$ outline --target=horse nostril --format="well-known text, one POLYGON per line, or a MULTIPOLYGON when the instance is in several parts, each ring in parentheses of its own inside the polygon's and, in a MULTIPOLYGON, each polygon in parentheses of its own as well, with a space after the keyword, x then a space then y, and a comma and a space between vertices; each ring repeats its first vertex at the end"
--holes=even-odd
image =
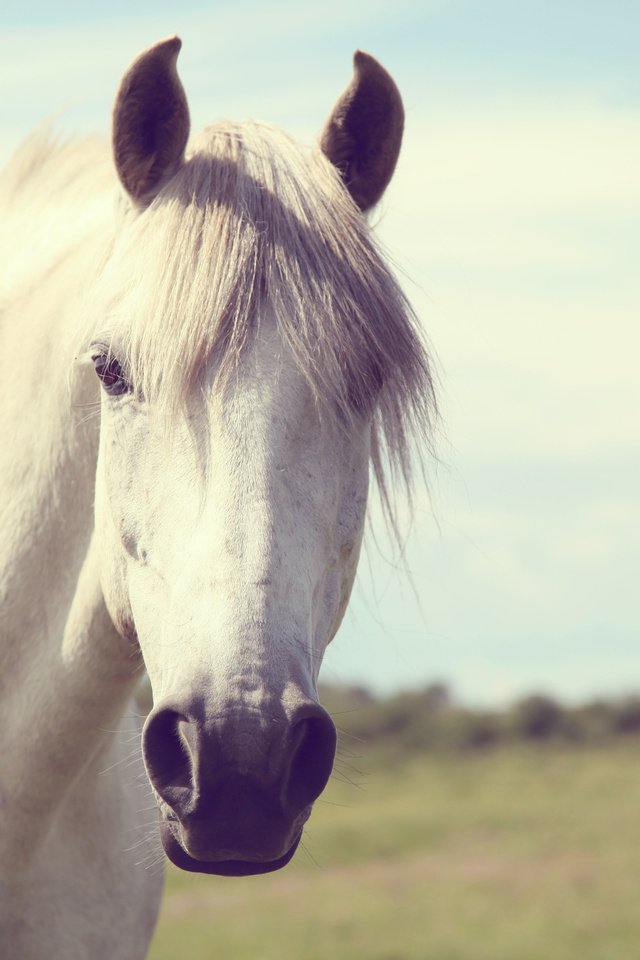
POLYGON ((320 795, 331 773, 336 745, 336 730, 328 714, 318 704, 311 702, 299 706, 286 726, 258 729, 253 723, 245 730, 236 718, 217 719, 206 732, 201 723, 175 708, 157 706, 149 715, 143 731, 143 756, 150 781, 157 794, 185 826, 196 816, 211 823, 239 829, 269 809, 290 820, 297 817, 320 795), (279 734, 274 742, 266 734, 276 729, 279 734), (251 733, 251 750, 248 754, 247 739, 251 733))
POLYGON ((310 715, 308 707, 303 711, 307 714, 295 724, 293 734, 293 754, 290 765, 288 781, 286 787, 286 802, 291 809, 298 811, 312 803, 320 794, 326 785, 332 771, 337 739, 335 727, 327 712, 317 704, 310 715))
POLYGON ((143 753, 145 764, 150 781, 157 792, 172 808, 184 807, 192 792, 194 779, 193 760, 189 744, 189 736, 190 724, 183 715, 173 709, 160 709, 151 712, 145 724, 143 732, 143 753))

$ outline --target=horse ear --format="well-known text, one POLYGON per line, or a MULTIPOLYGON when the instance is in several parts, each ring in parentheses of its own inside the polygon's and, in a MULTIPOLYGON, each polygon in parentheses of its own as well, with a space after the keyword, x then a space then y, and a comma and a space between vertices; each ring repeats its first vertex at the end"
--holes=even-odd
POLYGON ((391 76, 372 56, 357 50, 354 56, 354 76, 350 85, 338 100, 321 136, 320 146, 327 158, 337 167, 350 194, 360 209, 364 212, 378 202, 390 181, 396 165, 401 145, 404 122, 404 111, 401 96, 391 76))
POLYGON ((187 99, 175 66, 182 43, 177 36, 158 43, 141 54, 132 64, 122 79, 114 106, 112 139, 116 170, 125 189, 138 205, 143 206, 149 204, 164 183, 173 176, 183 161, 190 126, 187 99))

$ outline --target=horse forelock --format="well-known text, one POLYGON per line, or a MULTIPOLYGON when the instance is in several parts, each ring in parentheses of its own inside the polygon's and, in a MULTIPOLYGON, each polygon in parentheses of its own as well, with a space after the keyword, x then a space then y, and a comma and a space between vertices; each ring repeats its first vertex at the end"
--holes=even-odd
POLYGON ((171 408, 188 398, 212 357, 216 356, 217 376, 222 383, 236 370, 261 317, 268 310, 324 415, 342 422, 374 409, 373 465, 384 494, 384 463, 388 463, 408 481, 410 473, 409 441, 415 433, 429 440, 436 406, 430 364, 415 315, 371 237, 369 227, 344 188, 336 170, 319 151, 305 151, 283 132, 262 124, 221 122, 201 133, 181 169, 144 212, 127 215, 99 279, 91 312, 103 325, 95 333, 126 366, 134 388, 171 408))

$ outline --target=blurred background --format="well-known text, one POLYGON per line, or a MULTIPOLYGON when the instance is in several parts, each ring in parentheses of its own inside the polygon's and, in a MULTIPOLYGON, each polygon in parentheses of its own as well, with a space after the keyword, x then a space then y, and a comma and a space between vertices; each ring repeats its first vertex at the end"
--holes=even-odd
POLYGON ((111 103, 122 71, 143 47, 170 33, 183 38, 179 69, 189 98, 194 131, 222 116, 271 120, 311 144, 351 74, 352 51, 360 47, 380 59, 400 86, 408 116, 402 156, 393 182, 375 215, 376 230, 425 326, 438 370, 442 420, 427 485, 417 488, 413 522, 400 504, 407 537, 401 557, 388 538, 376 503, 352 603, 323 668, 326 701, 343 733, 340 759, 325 803, 319 803, 301 854, 282 876, 223 882, 174 874, 152 957, 371 958, 378 960, 626 959, 637 950, 640 922, 635 905, 640 881, 638 756, 640 665, 638 590, 640 527, 639 329, 640 179, 640 6, 628 0, 483 0, 247 2, 8 2, 0 14, 1 160, 45 117, 63 134, 108 133, 111 103))

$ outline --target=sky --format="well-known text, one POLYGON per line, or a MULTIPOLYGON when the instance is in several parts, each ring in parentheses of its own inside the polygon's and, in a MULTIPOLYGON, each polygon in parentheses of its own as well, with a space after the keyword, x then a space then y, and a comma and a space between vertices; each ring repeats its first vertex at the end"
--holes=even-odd
POLYGON ((308 142, 314 142, 333 103, 350 78, 352 52, 359 47, 375 55, 393 75, 403 95, 407 127, 397 173, 374 217, 377 233, 418 313, 434 351, 442 416, 428 488, 417 488, 414 519, 400 559, 386 536, 377 505, 372 505, 372 527, 346 621, 327 655, 323 677, 331 682, 364 683, 383 693, 444 680, 465 703, 498 706, 534 690, 577 702, 597 695, 617 696, 640 690, 640 383, 640 59, 640 6, 633 0, 482 0, 401 0, 347 4, 335 1, 165 2, 7 2, 0 13, 0 93, 3 105, 0 160, 43 118, 51 117, 64 134, 108 133, 110 109, 120 75, 141 49, 167 34, 184 39, 178 67, 189 98, 194 132, 221 116, 273 121, 308 142))

